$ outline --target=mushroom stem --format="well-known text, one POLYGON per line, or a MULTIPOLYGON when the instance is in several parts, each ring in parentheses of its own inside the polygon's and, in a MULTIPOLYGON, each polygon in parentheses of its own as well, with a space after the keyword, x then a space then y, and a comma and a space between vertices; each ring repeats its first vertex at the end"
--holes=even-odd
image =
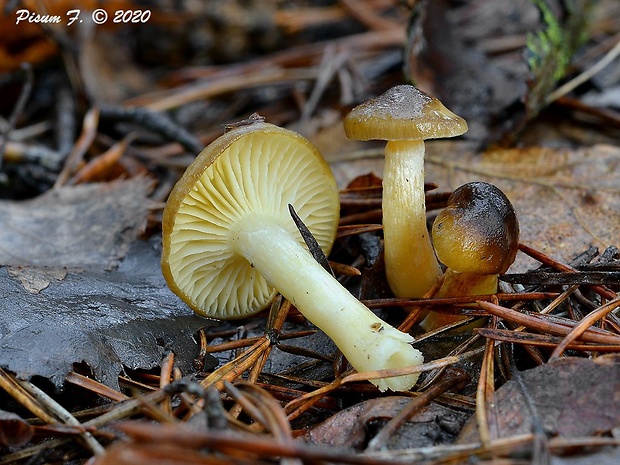
MULTIPOLYGON (((441 287, 434 296, 436 298, 443 298, 465 296, 493 294, 497 293, 498 283, 498 274, 492 274, 488 275, 460 272, 447 268, 444 276, 444 280, 441 287)), ((463 316, 431 311, 427 315, 419 324, 426 332, 467 318, 463 316)), ((478 326, 482 323, 483 319, 479 320, 459 329, 462 331, 478 326)))
POLYGON ((387 280, 394 295, 398 297, 422 297, 441 276, 441 270, 431 243, 426 221, 426 214, 424 184, 424 140, 402 140, 400 141, 388 141, 385 150, 385 162, 383 182, 383 216, 384 238, 384 256, 387 280))
MULTIPOLYGON (((269 216, 252 214, 239 218, 230 229, 229 242, 234 251, 242 256, 265 277, 267 281, 296 306, 305 317, 330 337, 355 369, 359 372, 401 368, 418 365, 423 362, 423 355, 409 344, 414 341, 411 336, 396 329, 384 322, 358 300, 331 275, 314 260, 309 251, 274 218, 269 216)), ((371 380, 380 390, 408 390, 416 383, 418 375, 414 374, 381 379, 371 380)))

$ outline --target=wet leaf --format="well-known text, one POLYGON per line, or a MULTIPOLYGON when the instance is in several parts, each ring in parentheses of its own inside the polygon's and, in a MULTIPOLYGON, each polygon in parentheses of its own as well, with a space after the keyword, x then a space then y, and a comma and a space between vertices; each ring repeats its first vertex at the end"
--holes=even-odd
MULTIPOLYGON (((512 379, 496 391, 494 415, 497 423, 499 437, 508 437, 514 435, 531 433, 535 427, 541 428, 548 436, 573 437, 586 437, 608 432, 620 425, 620 365, 611 357, 592 360, 581 358, 566 358, 520 373, 523 385, 512 379)), ((474 417, 461 431, 459 442, 476 442, 478 438, 474 417)))
POLYGON ((149 369, 159 365, 163 356, 169 351, 174 351, 177 366, 185 373, 189 373, 198 349, 192 335, 207 322, 197 316, 168 289, 161 274, 159 265, 160 255, 159 238, 148 242, 136 241, 118 268, 112 271, 90 269, 83 272, 68 271, 65 279, 52 281, 47 288, 38 293, 30 292, 4 268, 0 268, 0 298, 3 303, 3 310, 0 314, 0 366, 27 378, 36 375, 44 376, 60 387, 74 363, 86 362, 97 379, 112 387, 118 387, 117 378, 125 367, 132 369, 149 369))
POLYGON ((14 447, 22 445, 30 441, 34 435, 34 427, 25 421, 18 415, 12 412, 7 412, 0 409, 0 446, 10 446, 14 447))
POLYGON ((144 229, 150 203, 147 196, 151 188, 151 181, 145 178, 135 178, 129 181, 100 184, 89 184, 52 190, 34 199, 23 201, 0 201, 0 265, 45 267, 60 268, 64 267, 77 268, 92 267, 110 269, 124 256, 128 247, 144 229))

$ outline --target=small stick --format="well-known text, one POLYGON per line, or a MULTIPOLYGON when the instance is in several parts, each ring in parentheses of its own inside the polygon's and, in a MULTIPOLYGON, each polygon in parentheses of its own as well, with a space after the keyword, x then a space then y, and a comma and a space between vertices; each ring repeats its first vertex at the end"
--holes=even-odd
MULTIPOLYGON (((168 352, 164 358, 161 365, 159 383, 159 388, 163 389, 170 384, 174 367, 175 361, 175 356, 173 352, 168 352)), ((172 415, 172 407, 171 400, 168 396, 162 403, 162 408, 166 411, 168 415, 172 415)))
POLYGON ((338 378, 326 385, 314 391, 307 393, 288 403, 285 407, 289 420, 296 418, 315 404, 324 395, 337 389, 344 384, 352 382, 364 381, 394 376, 398 376, 424 372, 452 365, 479 355, 485 348, 478 348, 456 356, 446 357, 425 363, 421 365, 408 367, 400 369, 393 369, 379 370, 370 372, 354 373, 338 378))
POLYGON ((532 272, 517 274, 508 274, 500 276, 500 280, 510 283, 517 283, 525 285, 617 285, 620 281, 620 271, 579 271, 559 273, 552 273, 541 271, 534 271, 532 272))
POLYGON ((613 47, 604 55, 602 59, 586 70, 574 78, 564 84, 546 96, 546 103, 548 104, 565 95, 573 90, 580 85, 584 83, 612 62, 616 57, 620 55, 620 38, 613 47))
POLYGON ((361 300, 365 305, 370 308, 390 307, 433 306, 445 306, 474 303, 478 301, 489 301, 496 299, 499 301, 526 301, 548 299, 558 297, 559 293, 555 292, 526 292, 522 293, 504 293, 469 296, 442 298, 425 298, 417 299, 395 298, 361 300))
POLYGON ((338 227, 337 232, 337 238, 340 238, 359 234, 369 232, 373 232, 382 230, 382 225, 378 224, 356 224, 352 225, 342 225, 338 227))
POLYGON ((92 107, 86 114, 83 119, 82 132, 66 160, 64 165, 55 182, 54 187, 56 189, 64 185, 75 171, 83 159, 86 152, 95 140, 98 126, 100 113, 98 107, 92 107))
MULTIPOLYGON (((63 407, 36 386, 28 381, 24 380, 17 380, 17 383, 39 402, 44 405, 55 415, 66 424, 78 427, 83 427, 83 425, 69 412, 63 407)), ((84 430, 80 435, 80 436, 90 451, 96 456, 102 455, 105 451, 103 447, 95 438, 92 434, 84 430)))
MULTIPOLYGON (((557 261, 548 255, 540 251, 534 249, 524 244, 520 243, 519 246, 519 250, 520 250, 528 255, 544 264, 548 265, 563 272, 572 273, 576 271, 576 269, 570 266, 557 261)), ((617 296, 614 292, 602 286, 594 285, 589 287, 595 292, 601 296, 608 299, 613 299, 617 296)))
POLYGON ((9 118, 7 127, 3 134, 2 140, 0 143, 0 170, 2 167, 2 161, 4 157, 5 148, 9 138, 10 133, 16 125, 18 117, 21 115, 32 91, 34 80, 34 76, 32 66, 28 63, 24 63, 22 66, 25 76, 24 84, 21 91, 15 106, 9 118))
POLYGON ((101 107, 101 118, 122 121, 132 122, 154 131, 170 140, 177 142, 181 145, 191 154, 196 155, 202 151, 204 147, 202 143, 192 134, 183 127, 179 125, 175 122, 165 113, 146 108, 105 105, 101 107))
POLYGON ((74 185, 91 181, 98 176, 103 176, 120 160, 127 150, 130 142, 135 138, 135 134, 130 134, 112 146, 104 152, 91 160, 79 169, 68 181, 68 185, 74 185))
POLYGON ((130 398, 124 394, 85 376, 72 371, 66 376, 65 381, 81 387, 113 401, 120 402, 130 398))
POLYGON ((562 341, 553 352, 550 358, 550 361, 559 358, 569 345, 578 338, 583 336, 585 332, 596 321, 603 318, 616 308, 620 306, 620 296, 602 306, 598 309, 592 312, 585 317, 566 335, 562 341))
POLYGON ((1 368, 0 369, 0 388, 4 389, 9 394, 20 404, 42 421, 48 423, 54 423, 58 421, 55 418, 47 412, 37 399, 36 399, 21 386, 17 382, 14 378, 1 368))
MULTIPOLYGON (((487 339, 485 346, 484 355, 482 363, 478 385, 476 393, 476 418, 481 441, 483 446, 487 446, 497 437, 496 432, 496 421, 489 421, 489 415, 494 414, 493 407, 495 406, 494 375, 494 348, 495 344, 493 340, 487 339)), ((494 326, 496 326, 497 318, 494 318, 494 326)))
MULTIPOLYGON (((518 332, 514 330, 495 329, 487 328, 473 328, 475 334, 498 341, 513 343, 524 345, 529 345, 547 347, 556 347, 562 340, 562 338, 534 333, 518 332)), ((570 350, 597 352, 620 352, 620 344, 611 345, 597 344, 587 344, 571 343, 566 348, 570 350)))
MULTIPOLYGON (((523 313, 488 302, 478 301, 479 307, 491 314, 504 319, 526 327, 553 334, 565 336, 571 332, 574 327, 565 326, 554 322, 547 318, 537 317, 536 314, 523 313)), ((620 343, 620 336, 616 336, 611 333, 607 333, 588 329, 582 332, 579 336, 583 341, 606 344, 616 344, 620 343)), ((567 325, 570 320, 566 320, 567 325)))

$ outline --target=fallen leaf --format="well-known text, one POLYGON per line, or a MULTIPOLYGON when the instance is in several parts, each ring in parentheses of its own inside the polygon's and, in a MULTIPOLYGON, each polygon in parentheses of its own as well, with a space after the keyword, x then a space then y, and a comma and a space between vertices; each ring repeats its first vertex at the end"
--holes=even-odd
MULTIPOLYGON (((495 395, 495 407, 493 413, 498 429, 498 438, 531 433, 534 429, 534 422, 538 422, 548 436, 573 437, 585 437, 607 433, 620 424, 620 365, 617 360, 605 358, 594 360, 573 357, 563 359, 519 373, 523 382, 523 390, 517 381, 511 380, 498 389, 495 395), (531 400, 533 409, 526 399, 526 394, 531 400)), ((464 428, 459 437, 460 443, 469 443, 478 441, 478 433, 474 416, 464 428)))
POLYGON ((24 420, 18 415, 12 412, 0 410, 0 446, 5 446, 16 447, 25 444, 31 440, 34 435, 34 427, 24 420))
MULTIPOLYGON (((3 310, 0 314, 0 367, 27 378, 37 375, 48 378, 59 387, 63 385, 66 374, 74 368, 74 363, 86 362, 97 379, 114 388, 118 388, 118 376, 125 369, 150 369, 159 365, 164 355, 170 351, 174 352, 176 365, 186 374, 192 370, 192 362, 198 351, 193 334, 208 321, 197 316, 167 288, 159 264, 161 251, 158 237, 148 242, 138 241, 133 244, 126 258, 112 271, 89 269, 82 272, 68 271, 64 280, 51 282, 47 288, 38 293, 28 292, 17 279, 12 278, 4 267, 0 269, 0 298, 3 303, 3 310)), ((207 361, 207 368, 216 364, 210 356, 207 361)))
MULTIPOLYGON (((399 414, 411 401, 410 397, 390 396, 365 401, 343 410, 335 414, 323 422, 310 429, 302 438, 306 441, 326 446, 335 447, 364 448, 371 436, 371 430, 379 428, 381 423, 386 421, 399 414)), ((430 446, 441 443, 452 442, 470 414, 432 403, 404 424, 390 439, 388 449, 401 449, 430 446)))
POLYGON ((8 275, 13 278, 17 278, 21 283, 25 290, 32 293, 38 293, 49 286, 52 281, 61 281, 66 277, 67 271, 63 268, 52 268, 48 267, 42 268, 18 266, 11 266, 7 268, 8 275))
POLYGON ((147 197, 152 182, 146 178, 135 178, 131 180, 102 184, 89 184, 52 190, 34 199, 23 201, 0 201, 0 265, 45 267, 60 268, 64 267, 77 268, 95 267, 109 269, 119 263, 129 246, 145 228, 150 202, 147 197))

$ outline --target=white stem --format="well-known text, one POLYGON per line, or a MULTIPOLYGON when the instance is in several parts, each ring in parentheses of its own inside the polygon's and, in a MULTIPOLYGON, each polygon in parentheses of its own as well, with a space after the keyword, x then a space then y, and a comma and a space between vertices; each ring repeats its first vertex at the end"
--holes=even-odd
MULTIPOLYGON (((360 372, 416 366, 423 362, 422 354, 409 344, 414 340, 411 336, 394 328, 379 318, 358 300, 332 276, 316 262, 307 249, 301 245, 290 233, 273 218, 256 215, 248 215, 235 223, 230 232, 229 241, 232 248, 247 260, 285 297, 292 302, 305 317, 329 336, 356 370, 360 372)), ((404 375, 371 381, 381 390, 408 390, 416 383, 418 375, 404 375)))
POLYGON ((383 200, 384 256, 387 280, 394 295, 398 297, 422 297, 433 285, 441 275, 441 270, 432 246, 426 222, 426 214, 424 184, 424 141, 388 141, 385 150, 385 165, 383 179, 383 200))

